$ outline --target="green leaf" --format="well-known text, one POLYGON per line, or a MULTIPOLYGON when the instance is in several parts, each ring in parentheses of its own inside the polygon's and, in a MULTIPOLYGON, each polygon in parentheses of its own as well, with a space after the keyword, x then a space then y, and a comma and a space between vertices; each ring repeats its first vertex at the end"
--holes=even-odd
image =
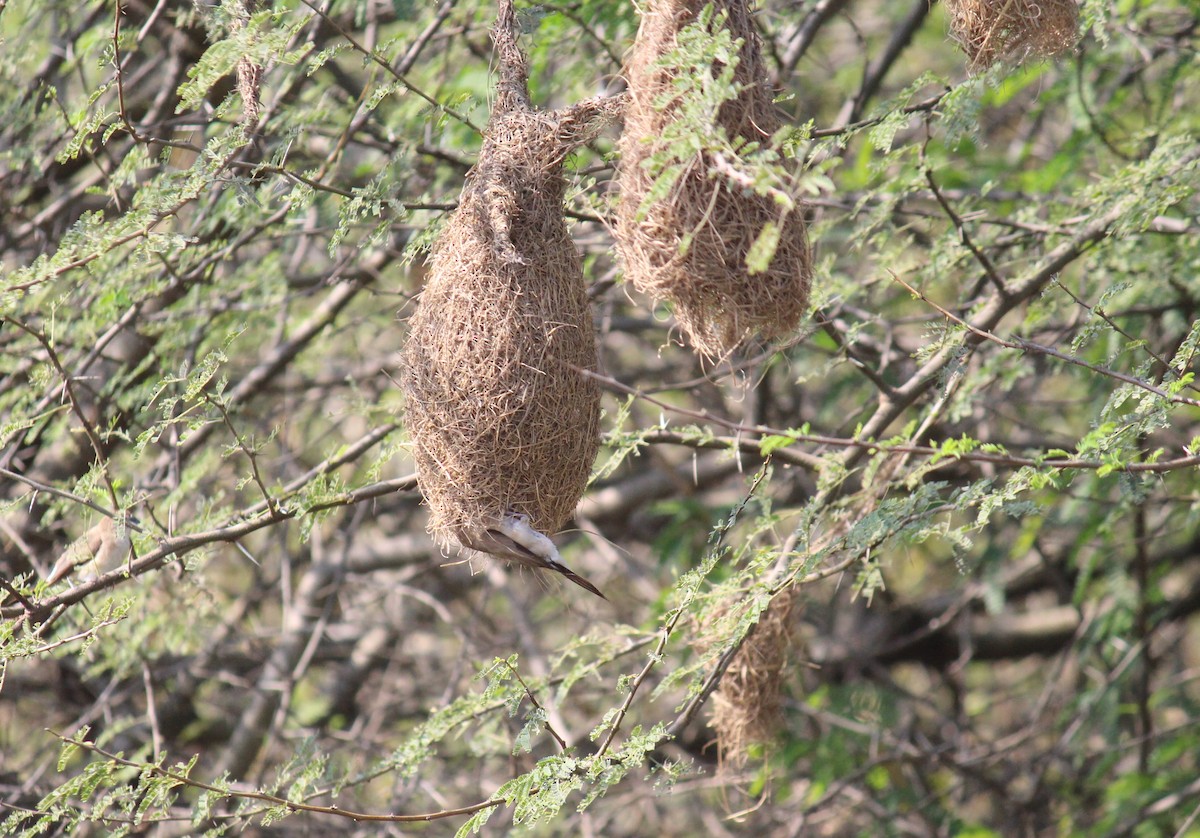
POLYGON ((746 254, 746 263, 748 271, 751 275, 762 273, 768 270, 773 259, 780 239, 780 227, 774 222, 766 222, 746 254))

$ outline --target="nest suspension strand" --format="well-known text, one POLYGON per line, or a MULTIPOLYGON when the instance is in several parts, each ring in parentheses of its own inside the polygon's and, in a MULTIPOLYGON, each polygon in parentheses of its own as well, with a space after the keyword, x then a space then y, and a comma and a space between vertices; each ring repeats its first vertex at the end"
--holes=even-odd
MULTIPOLYGON (((664 151, 663 131, 680 119, 684 105, 675 85, 675 72, 662 66, 662 57, 675 48, 680 30, 695 22, 709 0, 648 0, 626 71, 630 98, 620 147, 619 190, 615 235, 629 282, 656 301, 668 301, 687 340, 704 355, 721 359, 754 335, 769 340, 792 334, 806 310, 812 267, 802 208, 783 209, 772 197, 756 193, 730 169, 728 161, 706 150, 680 162, 685 168, 667 195, 646 203, 655 179, 643 163, 664 151), (774 257, 764 272, 750 273, 744 259, 768 222, 778 226, 780 234, 774 257)), ((741 43, 734 81, 743 89, 720 107, 714 128, 735 144, 741 141, 765 143, 780 126, 747 0, 716 0, 714 24, 726 27, 741 43)))
POLYGON ((584 490, 599 444, 600 391, 597 382, 580 372, 596 367, 595 337, 580 260, 563 219, 564 159, 572 150, 591 139, 619 110, 620 100, 589 100, 559 111, 539 111, 529 103, 526 60, 516 44, 516 26, 510 0, 501 1, 492 34, 501 67, 494 105, 476 167, 468 174, 459 205, 433 247, 429 275, 402 357, 401 378, 420 486, 430 509, 430 531, 441 545, 470 548, 528 566, 554 570, 602 597, 595 587, 562 565, 552 542, 543 533, 557 532, 567 522, 584 490))

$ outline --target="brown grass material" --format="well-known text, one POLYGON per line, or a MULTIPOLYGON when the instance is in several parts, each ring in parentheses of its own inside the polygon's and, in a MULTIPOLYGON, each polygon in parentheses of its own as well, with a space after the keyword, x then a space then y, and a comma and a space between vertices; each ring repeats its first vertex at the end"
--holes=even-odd
MULTIPOLYGON (((677 98, 661 106, 672 90, 672 73, 657 64, 675 46, 679 30, 695 21, 707 0, 648 0, 626 70, 630 99, 620 146, 619 184, 621 192, 616 214, 615 236, 629 282, 657 302, 668 301, 687 340, 704 356, 722 358, 754 336, 771 341, 794 333, 806 309, 812 271, 811 254, 801 207, 784 212, 772 197, 756 194, 720 155, 697 153, 666 196, 643 208, 654 181, 642 164, 665 146, 659 139, 665 127, 680 118, 681 101, 677 98), (779 225, 781 236, 773 259, 765 271, 751 275, 745 264, 746 255, 768 221, 779 225), (683 243, 688 236, 692 238, 684 253, 683 243)), ((761 52, 761 47, 746 0, 716 0, 716 12, 727 14, 724 25, 742 42, 735 79, 744 89, 721 107, 716 120, 730 138, 765 143, 780 126, 761 52)))
POLYGON ((952 38, 959 43, 969 60, 972 71, 980 71, 999 61, 1015 65, 1032 58, 1053 58, 1072 50, 1078 40, 1078 7, 1075 0, 946 0, 952 38))
MULTIPOLYGON (((244 55, 237 61, 235 73, 237 90, 243 101, 242 124, 251 130, 257 123, 261 112, 261 85, 264 73, 264 67, 244 55)), ((236 33, 244 29, 250 18, 250 10, 245 0, 239 0, 232 4, 230 31, 236 33)))
MULTIPOLYGON (((467 176, 459 205, 433 247, 429 275, 402 354, 401 382, 420 486, 431 511, 429 529, 442 546, 486 546, 505 517, 524 516, 535 531, 554 533, 569 519, 585 487, 599 444, 600 389, 596 381, 579 372, 596 368, 595 335, 580 260, 563 218, 564 158, 619 113, 620 100, 591 100, 552 113, 533 108, 528 97, 526 60, 517 45, 511 2, 502 2, 493 34, 501 67, 494 104, 477 164, 467 176)), ((533 566, 552 566, 514 551, 508 558, 533 566)))
POLYGON ((756 743, 768 746, 774 741, 781 719, 781 695, 787 656, 794 630, 792 615, 798 592, 797 588, 789 587, 775 596, 763 612, 731 662, 713 696, 710 722, 716 734, 721 763, 736 768, 743 767, 747 759, 749 746, 756 743))

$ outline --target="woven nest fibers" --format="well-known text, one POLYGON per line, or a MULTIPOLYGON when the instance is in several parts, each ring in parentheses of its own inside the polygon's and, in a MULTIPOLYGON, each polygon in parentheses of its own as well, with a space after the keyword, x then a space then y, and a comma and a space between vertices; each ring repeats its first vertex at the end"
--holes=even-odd
POLYGON ((1052 58, 1071 50, 1077 41, 1078 9, 1075 0, 946 0, 952 37, 959 43, 966 54, 974 71, 985 69, 998 61, 1018 64, 1030 58, 1052 58))
POLYGON ((781 719, 781 693, 788 649, 793 631, 792 611, 796 598, 796 589, 788 588, 773 599, 733 659, 713 697, 710 721, 716 733, 721 762, 737 767, 744 766, 750 744, 769 744, 773 741, 781 719))
POLYGON ((594 331, 579 259, 561 214, 565 185, 561 163, 569 150, 590 137, 592 117, 604 106, 579 105, 568 111, 551 113, 518 109, 492 117, 477 166, 468 176, 460 204, 434 246, 427 282, 402 357, 402 384, 421 488, 431 511, 430 530, 442 545, 479 542, 486 530, 508 515, 524 515, 535 530, 556 532, 570 516, 585 487, 597 451, 600 392, 597 383, 578 370, 596 368, 594 331))
MULTIPOLYGON (((812 271, 811 255, 801 208, 784 211, 773 198, 757 194, 736 176, 721 157, 706 151, 679 162, 684 168, 668 194, 648 202, 647 197, 655 181, 643 163, 664 151, 663 131, 680 118, 683 103, 679 97, 672 98, 674 72, 661 66, 661 58, 675 47, 680 29, 694 22, 706 3, 699 0, 650 0, 644 15, 626 70, 630 99, 619 149, 621 154, 615 236, 629 282, 657 302, 668 301, 687 340, 704 356, 723 358, 753 335, 769 340, 792 334, 805 313, 812 271), (776 224, 780 233, 774 257, 764 271, 750 273, 745 257, 768 223, 776 224)), ((715 11, 726 14, 723 23, 742 44, 734 78, 743 90, 719 109, 717 121, 730 141, 766 142, 781 124, 772 102, 757 35, 745 0, 718 0, 715 11)))

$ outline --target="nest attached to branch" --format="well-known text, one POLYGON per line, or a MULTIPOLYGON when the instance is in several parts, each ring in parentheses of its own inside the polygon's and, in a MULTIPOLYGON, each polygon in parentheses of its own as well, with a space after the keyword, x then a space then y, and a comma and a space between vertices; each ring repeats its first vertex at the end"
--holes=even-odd
POLYGON ((710 720, 717 737, 721 763, 741 768, 746 762, 749 746, 754 743, 769 745, 775 738, 781 719, 781 695, 787 655, 794 629, 792 614, 798 592, 795 587, 789 587, 774 597, 736 653, 713 696, 710 720))
POLYGON ((981 71, 999 60, 1018 65, 1030 58, 1053 58, 1069 51, 1075 46, 1078 35, 1078 8, 1075 0, 946 0, 952 38, 959 43, 969 60, 972 71, 981 71))
MULTIPOLYGON (((621 100, 590 100, 552 113, 533 108, 528 97, 526 59, 517 46, 511 2, 502 2, 493 34, 501 68, 494 103, 477 164, 467 176, 459 205, 433 247, 428 277, 401 359, 401 381, 420 486, 431 512, 429 530, 442 546, 472 547, 488 543, 491 530, 504 520, 553 534, 570 518, 586 484, 599 444, 600 391, 597 382, 580 371, 595 369, 597 359, 593 323, 579 257, 563 218, 564 158, 618 114, 621 100)), ((535 566, 550 566, 481 548, 535 566)))
MULTIPOLYGON (((668 301, 688 341, 704 356, 723 358, 754 335, 770 341, 793 333, 805 312, 812 273, 811 255, 801 206, 784 209, 774 197, 756 193, 750 180, 721 155, 705 151, 680 162, 684 167, 668 194, 646 201, 656 181, 644 163, 664 151, 663 130, 680 119, 685 104, 675 89, 675 73, 662 65, 662 58, 676 47, 679 32, 697 19, 708 0, 649 0, 626 69, 630 100, 620 145, 619 186, 615 236, 629 281, 657 302, 668 301), (775 224, 780 233, 774 256, 765 271, 750 273, 745 258, 767 224, 775 224)), ((719 108, 713 128, 721 129, 732 144, 744 141, 766 144, 780 125, 747 0, 715 0, 713 23, 727 28, 741 43, 734 79, 742 90, 719 108)))

